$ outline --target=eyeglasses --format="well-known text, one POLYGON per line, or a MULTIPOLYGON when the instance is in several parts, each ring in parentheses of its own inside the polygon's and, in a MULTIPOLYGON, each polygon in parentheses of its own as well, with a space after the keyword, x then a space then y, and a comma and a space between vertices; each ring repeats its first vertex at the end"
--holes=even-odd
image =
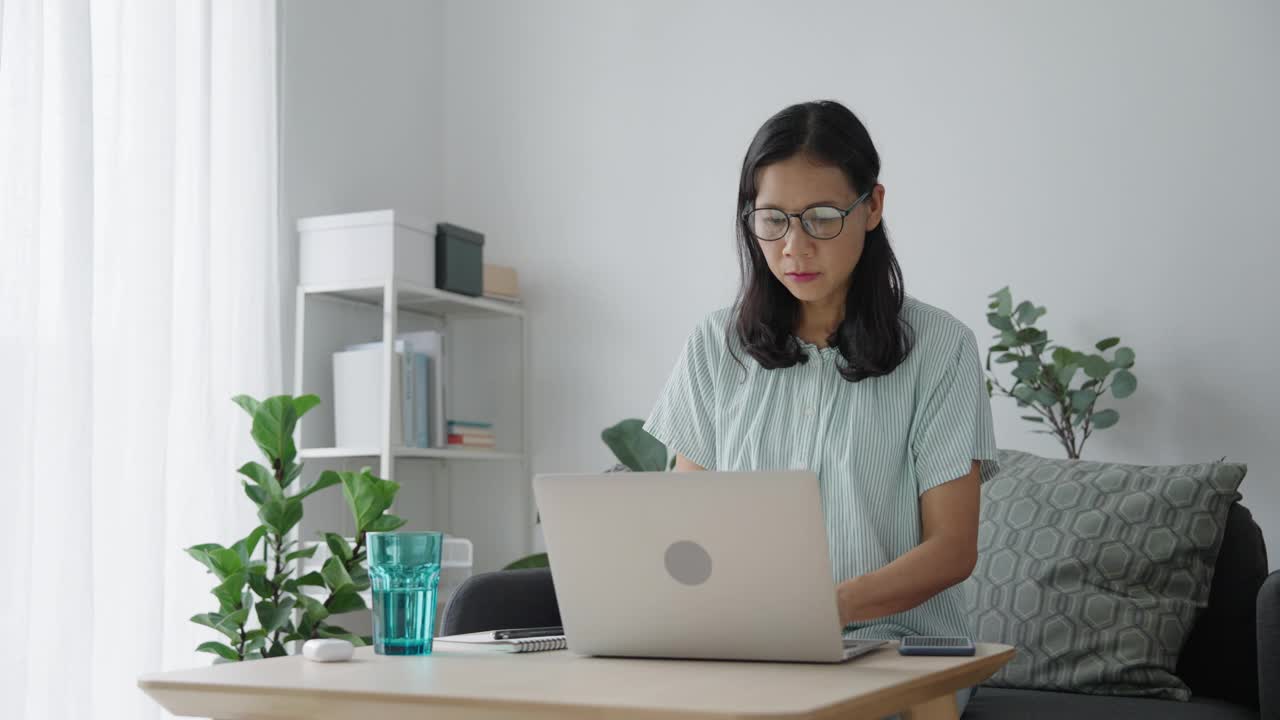
POLYGON ((802 226, 807 233, 816 239, 832 239, 842 232, 845 219, 855 208, 871 195, 869 190, 858 197, 853 204, 844 210, 831 206, 821 205, 808 208, 798 213, 788 213, 778 208, 761 208, 748 211, 743 215, 747 227, 753 236, 762 241, 775 241, 783 238, 789 230, 791 218, 799 218, 802 226))

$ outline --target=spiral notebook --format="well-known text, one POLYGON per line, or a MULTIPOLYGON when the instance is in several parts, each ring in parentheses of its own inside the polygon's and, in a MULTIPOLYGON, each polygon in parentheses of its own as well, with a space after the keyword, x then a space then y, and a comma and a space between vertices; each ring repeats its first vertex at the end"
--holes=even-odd
POLYGON ((562 635, 531 638, 497 640, 493 639, 493 631, 480 632, 436 637, 433 642, 433 649, 468 652, 503 653, 523 653, 565 649, 567 645, 566 637, 562 635))

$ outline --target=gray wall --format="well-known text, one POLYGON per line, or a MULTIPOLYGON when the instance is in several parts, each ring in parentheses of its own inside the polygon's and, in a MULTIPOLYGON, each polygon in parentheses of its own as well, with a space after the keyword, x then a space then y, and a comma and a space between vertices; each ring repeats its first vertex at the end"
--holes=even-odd
MULTIPOLYGON (((861 115, 882 154, 887 220, 911 293, 958 315, 986 342, 985 295, 1006 284, 1050 309, 1043 322, 1057 340, 1079 347, 1115 334, 1138 351, 1139 392, 1116 404, 1122 423, 1092 438, 1085 456, 1153 464, 1230 458, 1250 464, 1243 491, 1274 547, 1280 547, 1280 447, 1273 441, 1279 398, 1272 365, 1280 347, 1271 289, 1280 231, 1274 200, 1280 193, 1280 82, 1280 8, 1264 2, 872 3, 539 2, 343 3, 284 1, 283 216, 391 206, 484 229, 488 258, 517 265, 531 315, 533 471, 586 471, 611 462, 598 431, 620 418, 647 414, 688 331, 704 313, 730 302, 736 281, 731 224, 739 163, 754 130, 787 103, 814 98, 839 98, 861 115)), ((993 403, 1000 445, 1058 456, 1056 445, 1031 433, 1010 400, 993 403)))

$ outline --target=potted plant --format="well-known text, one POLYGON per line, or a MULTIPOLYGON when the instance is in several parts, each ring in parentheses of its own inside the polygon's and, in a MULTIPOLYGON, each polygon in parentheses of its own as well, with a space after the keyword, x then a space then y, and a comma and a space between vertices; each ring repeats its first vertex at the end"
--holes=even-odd
POLYGON ((1052 344, 1047 332, 1035 324, 1048 311, 1027 300, 1015 305, 1009 289, 1005 287, 990 296, 988 322, 996 331, 996 343, 989 348, 986 358, 987 390, 990 396, 996 391, 1015 400, 1019 407, 1031 409, 1035 413, 1021 418, 1037 425, 1036 433, 1051 435, 1063 446, 1068 458, 1078 459, 1092 432, 1116 426, 1120 416, 1115 408, 1098 409, 1097 404, 1109 391, 1116 400, 1131 396, 1138 386, 1132 370, 1136 357, 1132 348, 1120 346, 1120 337, 1110 337, 1097 342, 1093 353, 1080 352, 1059 344, 1052 344), (1011 366, 1011 380, 1001 383, 992 370, 993 355, 996 364, 1011 366), (1111 358, 1102 355, 1113 348, 1111 358))

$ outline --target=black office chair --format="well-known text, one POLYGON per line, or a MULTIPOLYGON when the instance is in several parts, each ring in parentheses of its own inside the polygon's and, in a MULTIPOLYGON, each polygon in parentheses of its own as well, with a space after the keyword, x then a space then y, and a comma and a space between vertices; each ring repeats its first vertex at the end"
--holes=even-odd
POLYGON ((549 567, 490 572, 473 576, 462 583, 445 606, 440 635, 451 635, 505 628, 556 626, 562 624, 549 567))

